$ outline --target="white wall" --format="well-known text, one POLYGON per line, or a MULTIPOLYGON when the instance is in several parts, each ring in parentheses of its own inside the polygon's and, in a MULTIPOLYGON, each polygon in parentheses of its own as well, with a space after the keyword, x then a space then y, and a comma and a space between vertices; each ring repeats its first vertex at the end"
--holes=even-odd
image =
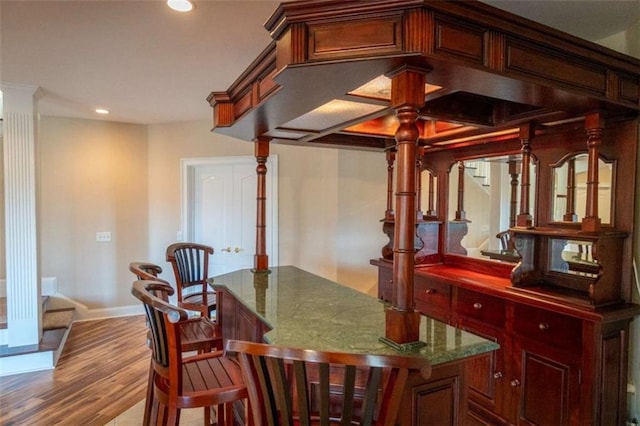
MULTIPOLYGON (((281 265, 294 265, 365 292, 374 294, 377 277, 376 269, 368 263, 370 258, 379 257, 384 240, 379 219, 383 216, 386 200, 386 161, 383 153, 377 153, 271 144, 270 154, 279 156, 279 260, 281 265)), ((165 247, 175 240, 181 225, 180 208, 180 159, 219 156, 254 155, 254 144, 211 132, 209 122, 191 122, 149 125, 149 259, 165 268, 164 278, 172 280, 164 252, 165 247)))

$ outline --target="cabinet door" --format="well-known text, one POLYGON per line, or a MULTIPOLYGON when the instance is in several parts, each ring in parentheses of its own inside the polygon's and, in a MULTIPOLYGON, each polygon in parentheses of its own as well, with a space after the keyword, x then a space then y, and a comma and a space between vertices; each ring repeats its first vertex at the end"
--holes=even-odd
POLYGON ((470 360, 466 364, 467 370, 466 374, 470 401, 470 412, 472 416, 484 418, 492 425, 497 421, 496 416, 502 415, 503 411, 504 387, 506 376, 504 359, 505 347, 504 331, 479 323, 467 321, 459 325, 462 329, 498 343, 501 349, 489 352, 470 360))
POLYGON ((514 360, 514 374, 510 377, 511 394, 513 398, 512 407, 518 411, 514 413, 516 425, 557 426, 576 424, 580 424, 580 371, 579 356, 572 354, 564 353, 539 345, 535 342, 523 340, 515 340, 513 353, 519 358, 514 360))

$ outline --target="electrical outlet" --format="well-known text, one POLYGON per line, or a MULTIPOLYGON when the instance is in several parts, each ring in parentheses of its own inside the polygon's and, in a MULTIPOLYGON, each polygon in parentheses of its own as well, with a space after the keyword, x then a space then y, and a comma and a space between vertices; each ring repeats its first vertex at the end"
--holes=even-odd
POLYGON ((111 232, 107 231, 102 231, 104 232, 97 232, 96 235, 96 241, 99 242, 110 242, 111 240, 111 232))

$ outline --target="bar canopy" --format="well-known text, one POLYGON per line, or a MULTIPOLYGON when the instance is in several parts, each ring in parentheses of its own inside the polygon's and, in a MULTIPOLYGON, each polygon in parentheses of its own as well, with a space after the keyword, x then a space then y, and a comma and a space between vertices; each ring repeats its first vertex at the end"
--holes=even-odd
POLYGON ((260 138, 279 143, 332 146, 383 150, 398 129, 398 119, 391 105, 391 75, 404 67, 425 71, 424 102, 418 112, 419 145, 438 150, 462 142, 469 145, 481 135, 517 132, 519 124, 535 121, 539 125, 552 125, 599 110, 607 119, 634 116, 639 108, 640 92, 640 60, 619 53, 476 1, 429 1, 407 0, 355 1, 293 1, 281 4, 265 25, 274 40, 225 92, 211 92, 207 99, 213 108, 214 131, 250 141, 260 138))
MULTIPOLYGON (((404 350, 419 345, 420 313, 415 309, 414 284, 416 221, 417 161, 433 151, 501 141, 516 136, 522 141, 523 164, 530 154, 532 137, 537 129, 581 120, 594 135, 588 157, 596 160, 603 122, 637 116, 640 97, 640 61, 475 1, 429 1, 407 0, 354 1, 326 0, 282 3, 265 25, 274 40, 226 92, 212 92, 207 99, 213 108, 214 131, 256 143, 257 154, 271 142, 310 146, 325 146, 394 151, 396 172, 394 215, 388 222, 393 224, 393 261, 391 305, 385 309, 385 342, 404 350)), ((522 202, 516 225, 527 227, 532 225, 528 202, 522 202)), ((596 207, 592 217, 583 219, 583 229, 591 232, 600 230, 596 207)), ((257 233, 257 247, 264 247, 264 234, 257 233)), ((528 180, 522 179, 522 193, 528 197, 528 180)), ((597 184, 594 179, 590 194, 597 195, 597 184)), ((265 265, 266 253, 256 253, 265 265)), ((257 221, 259 231, 263 222, 257 221)))

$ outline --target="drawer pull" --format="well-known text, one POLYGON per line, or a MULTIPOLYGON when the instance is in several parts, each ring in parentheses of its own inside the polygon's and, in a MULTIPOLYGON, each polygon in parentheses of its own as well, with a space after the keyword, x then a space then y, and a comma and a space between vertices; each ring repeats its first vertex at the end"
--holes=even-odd
POLYGON ((549 324, 542 322, 540 323, 539 323, 538 327, 541 331, 548 330, 549 328, 549 324))
POLYGON ((510 385, 513 387, 518 387, 520 385, 520 381, 517 379, 513 379, 512 381, 511 379, 510 385))
POLYGON ((502 372, 498 371, 493 374, 493 378, 495 379, 499 379, 503 377, 503 376, 502 372))
POLYGON ((436 290, 434 289, 426 289, 425 292, 425 294, 435 294, 436 292, 436 290))
POLYGON ((473 304, 473 308, 477 310, 483 309, 482 308, 482 304, 478 302, 477 302, 473 304))

